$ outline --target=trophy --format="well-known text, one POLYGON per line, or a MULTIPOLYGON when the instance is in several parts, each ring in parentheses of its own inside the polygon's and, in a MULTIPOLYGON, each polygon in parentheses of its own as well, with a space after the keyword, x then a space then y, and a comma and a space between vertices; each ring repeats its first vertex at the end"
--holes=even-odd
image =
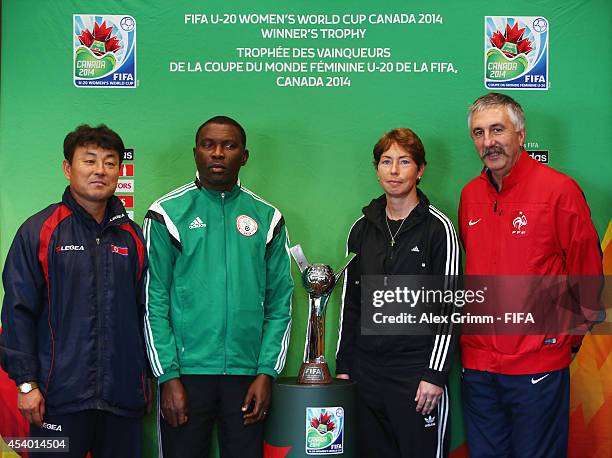
POLYGON ((300 245, 296 245, 289 250, 297 264, 302 275, 302 283, 309 296, 309 313, 304 360, 299 372, 297 383, 302 384, 330 384, 332 380, 329 369, 324 357, 325 323, 325 312, 331 293, 339 278, 356 255, 351 252, 339 270, 335 274, 329 265, 321 264, 309 264, 300 245))

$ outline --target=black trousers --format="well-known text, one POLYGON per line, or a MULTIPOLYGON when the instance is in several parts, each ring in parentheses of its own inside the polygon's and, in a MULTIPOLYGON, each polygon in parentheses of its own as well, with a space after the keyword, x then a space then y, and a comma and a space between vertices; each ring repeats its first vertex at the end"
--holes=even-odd
POLYGON ((42 452, 29 455, 39 458, 83 458, 91 451, 91 458, 142 457, 143 427, 141 417, 134 418, 119 416, 106 411, 94 410, 88 410, 64 415, 45 415, 43 428, 39 428, 33 425, 30 428, 30 437, 60 438, 66 436, 69 440, 69 452, 42 452))
POLYGON ((359 358, 353 370, 352 377, 357 383, 357 408, 358 450, 360 458, 409 458, 448 457, 450 441, 449 402, 448 390, 446 386, 437 408, 430 414, 424 415, 416 411, 415 395, 419 384, 422 368, 402 365, 381 365, 366 358, 359 358))
POLYGON ((183 425, 175 428, 166 423, 163 418, 159 418, 162 458, 200 458, 209 456, 214 423, 218 423, 221 458, 261 458, 263 454, 263 426, 261 422, 245 427, 243 422, 242 404, 249 386, 255 377, 250 376, 203 375, 181 375, 181 381, 187 393, 188 411, 188 421, 183 425))

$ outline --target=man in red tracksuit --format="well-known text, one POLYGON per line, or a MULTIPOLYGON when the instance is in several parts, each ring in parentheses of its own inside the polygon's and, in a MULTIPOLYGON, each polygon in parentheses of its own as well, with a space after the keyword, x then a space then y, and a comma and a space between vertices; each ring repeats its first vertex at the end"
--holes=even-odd
MULTIPOLYGON (((494 276, 522 276, 529 279, 565 276, 582 276, 599 281, 602 271, 600 243, 582 191, 573 179, 534 160, 524 151, 525 129, 524 112, 518 103, 506 95, 490 93, 476 100, 470 108, 468 122, 472 139, 484 166, 482 173, 466 185, 462 191, 458 219, 461 237, 466 253, 465 275, 494 276)), ((583 336, 560 334, 524 335, 463 335, 461 339, 463 378, 464 419, 471 457, 566 457, 569 422, 569 365, 579 348, 583 336)), ((598 305, 598 294, 591 288, 583 288, 575 302, 580 314, 583 328, 587 329, 602 318, 592 304, 598 305), (591 302, 586 304, 589 293, 591 302)), ((539 292, 526 281, 525 287, 515 293, 528 299, 539 292)), ((556 317, 565 313, 557 307, 550 316, 556 317)))

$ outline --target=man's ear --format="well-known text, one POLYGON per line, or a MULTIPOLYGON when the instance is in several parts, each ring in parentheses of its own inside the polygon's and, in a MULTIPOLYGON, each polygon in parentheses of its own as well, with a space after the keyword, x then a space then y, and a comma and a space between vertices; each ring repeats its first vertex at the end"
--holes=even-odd
POLYGON ((247 162, 249 157, 249 153, 248 149, 245 149, 244 151, 242 160, 241 165, 244 166, 247 162))
POLYGON ((64 159, 62 163, 62 165, 63 173, 66 178, 66 179, 70 181, 71 177, 71 164, 67 161, 69 160, 64 159))
POLYGON ((519 137, 521 146, 523 146, 525 142, 526 136, 526 129, 524 128, 520 131, 519 132, 519 137))

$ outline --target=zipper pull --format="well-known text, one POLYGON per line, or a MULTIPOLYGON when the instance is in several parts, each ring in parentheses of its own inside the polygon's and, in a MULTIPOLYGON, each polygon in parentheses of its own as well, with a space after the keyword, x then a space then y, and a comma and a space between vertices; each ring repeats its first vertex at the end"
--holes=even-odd
POLYGON ((497 200, 496 200, 493 205, 493 212, 496 213, 497 211, 497 200))

